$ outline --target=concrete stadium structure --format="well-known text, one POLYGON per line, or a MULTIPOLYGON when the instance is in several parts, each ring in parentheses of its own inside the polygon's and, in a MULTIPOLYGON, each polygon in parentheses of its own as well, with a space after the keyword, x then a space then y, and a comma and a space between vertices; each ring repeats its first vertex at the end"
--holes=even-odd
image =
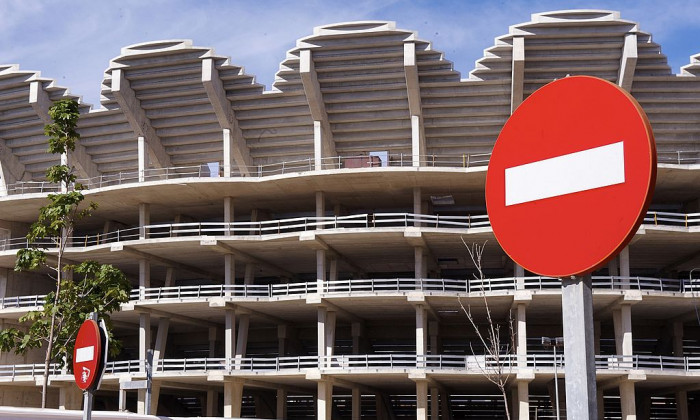
MULTIPOLYGON (((68 158, 100 209, 77 228, 66 257, 73 261, 91 259, 114 264, 126 272, 133 285, 131 301, 113 316, 116 336, 125 342, 122 354, 110 363, 96 402, 101 409, 146 412, 145 391, 126 390, 125 383, 145 378, 145 359, 152 348, 154 361, 152 412, 163 415, 340 419, 420 419, 499 418, 505 411, 499 391, 482 373, 493 367, 459 305, 470 305, 480 323, 484 321, 484 298, 505 330, 509 312, 515 320, 515 349, 501 357, 509 374, 508 403, 519 419, 554 417, 555 370, 563 386, 563 360, 541 346, 541 337, 562 335, 560 281, 531 275, 509 260, 494 238, 485 210, 484 183, 491 148, 508 116, 533 91, 554 79, 580 74, 602 77, 630 91, 649 115, 658 147, 658 179, 651 210, 631 244, 607 267, 594 273, 594 309, 600 418, 690 418, 700 412, 700 320, 698 313, 700 266, 700 53, 675 76, 651 35, 613 11, 578 10, 534 14, 530 22, 514 25, 489 48, 464 80, 444 55, 414 32, 396 28, 392 22, 354 22, 318 27, 285 55, 270 92, 225 57, 181 39, 125 46, 104 73, 100 110, 82 104, 81 144, 68 158), (486 279, 479 279, 463 243, 486 243, 482 264, 486 279)), ((22 314, 39 306, 52 285, 43 274, 13 272, 16 250, 27 245, 23 235, 54 186, 44 181, 44 171, 58 159, 47 153, 43 129, 51 101, 74 96, 36 72, 0 65, 0 289, 2 326, 14 325, 22 314)), ((2 353, 0 360, 0 405, 38 406, 43 363, 40 350, 23 357, 2 353)), ((54 370, 50 378, 50 405, 79 409, 81 396, 69 373, 54 370)), ((608 203, 599 203, 580 224, 581 234, 605 214, 608 203)))

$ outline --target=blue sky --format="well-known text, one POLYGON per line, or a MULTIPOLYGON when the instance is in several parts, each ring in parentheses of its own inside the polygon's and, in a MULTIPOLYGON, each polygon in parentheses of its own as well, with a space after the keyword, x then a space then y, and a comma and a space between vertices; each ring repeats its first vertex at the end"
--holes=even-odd
POLYGON ((577 8, 618 10, 622 18, 638 22, 641 30, 652 33, 656 42, 660 43, 674 72, 689 62, 689 56, 700 53, 700 4, 697 0, 577 1, 534 0, 528 1, 378 1, 363 0, 341 1, 264 0, 252 1, 193 0, 110 0, 0 0, 0 64, 19 64, 22 70, 41 70, 42 76, 55 79, 73 93, 83 96, 83 101, 98 106, 100 82, 110 59, 118 55, 122 46, 162 39, 192 39, 197 46, 213 47, 217 53, 231 57, 231 62, 244 67, 269 89, 279 64, 298 38, 311 34, 314 26, 353 20, 395 20, 398 28, 418 31, 419 37, 432 42, 435 49, 445 52, 465 78, 486 47, 492 46, 495 37, 507 33, 509 25, 530 21, 530 13, 577 8))

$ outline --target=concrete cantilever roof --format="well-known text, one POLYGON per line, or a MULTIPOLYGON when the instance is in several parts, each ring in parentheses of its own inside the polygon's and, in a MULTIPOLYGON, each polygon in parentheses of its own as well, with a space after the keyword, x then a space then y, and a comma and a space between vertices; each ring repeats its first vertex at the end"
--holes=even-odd
MULTIPOLYGON (((144 137, 153 167, 187 166, 223 160, 222 130, 228 130, 236 146, 234 171, 245 175, 247 167, 297 159, 314 159, 314 124, 323 132, 324 156, 348 156, 374 151, 411 155, 412 124, 418 124, 426 145, 423 154, 454 155, 489 152, 502 126, 514 108, 535 89, 554 79, 576 74, 588 74, 604 78, 631 90, 651 117, 660 153, 683 151, 699 153, 700 122, 696 117, 700 102, 700 55, 695 55, 679 75, 673 75, 658 44, 634 22, 621 19, 618 12, 598 10, 575 10, 534 14, 530 22, 514 25, 489 48, 464 80, 444 55, 412 31, 397 29, 393 22, 375 21, 340 23, 315 28, 312 35, 299 39, 280 64, 271 91, 266 91, 253 77, 210 48, 194 46, 190 40, 165 40, 127 46, 110 63, 102 84, 101 110, 89 110, 85 104, 79 127, 84 147, 74 158, 82 177, 138 170, 137 137, 144 137)), ((1 66, 0 71, 0 144, 3 181, 39 180, 56 158, 45 153, 40 110, 59 97, 76 97, 34 72, 20 71, 17 66, 1 66)))

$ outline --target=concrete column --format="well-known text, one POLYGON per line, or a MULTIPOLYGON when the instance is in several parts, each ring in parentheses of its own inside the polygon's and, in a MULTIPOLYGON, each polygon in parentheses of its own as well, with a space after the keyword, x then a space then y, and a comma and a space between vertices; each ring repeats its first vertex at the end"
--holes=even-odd
POLYGON ((145 259, 139 259, 139 295, 140 299, 145 299, 145 289, 150 288, 150 262, 145 259))
MULTIPOLYGON (((227 286, 233 286, 235 283, 235 257, 231 254, 224 254, 224 284, 227 286)), ((226 293, 227 297, 231 294, 229 289, 226 293)))
POLYGON ((677 357, 682 357, 684 354, 683 338, 684 334, 684 327, 682 321, 673 321, 673 355, 677 357))
POLYGON ((240 314, 239 317, 238 334, 236 342, 236 359, 240 359, 246 356, 247 349, 247 345, 249 330, 249 320, 250 318, 248 314, 240 314))
POLYGON ((601 322, 599 321, 594 321, 594 350, 596 355, 602 354, 601 353, 600 349, 601 333, 601 322))
POLYGON ((426 355, 427 351, 426 345, 427 343, 427 311, 423 305, 416 305, 416 356, 422 356, 426 355))
POLYGON ((627 380, 623 380, 619 385, 621 408, 622 416, 622 420, 636 420, 637 416, 636 417, 635 397, 634 382, 627 380))
POLYGON ((591 275, 569 279, 562 279, 562 305, 569 309, 563 313, 563 325, 565 345, 565 365, 567 418, 571 420, 586 420, 597 415, 597 405, 595 359, 593 341, 593 325, 592 282, 591 275))
POLYGON ((167 267, 166 271, 166 275, 164 285, 164 287, 173 287, 174 285, 175 275, 175 271, 173 267, 167 267))
POLYGON ((288 338, 289 328, 287 325, 278 325, 277 329, 278 345, 278 356, 283 358, 286 354, 286 343, 288 338))
POLYGON ((314 143, 314 164, 315 170, 323 170, 323 138, 322 121, 315 120, 313 123, 314 143))
POLYGON ((217 333, 217 327, 208 327, 208 334, 209 348, 208 357, 212 358, 217 356, 216 355, 216 351, 217 333))
POLYGON ((148 238, 149 234, 148 229, 144 227, 150 224, 150 205, 147 203, 139 203, 139 239, 144 239, 148 238))
POLYGON ((627 246, 621 250, 619 256, 618 255, 619 260, 619 264, 620 276, 625 277, 630 277, 630 268, 629 251, 629 247, 627 246))
POLYGON ((120 388, 118 392, 118 411, 121 412, 125 412, 126 410, 126 390, 120 388))
POLYGON ((147 359, 147 352, 151 345, 151 337, 150 314, 148 313, 139 313, 139 360, 143 362, 143 364, 140 370, 141 372, 145 372, 145 362, 147 359))
POLYGON ((514 263, 514 277, 516 277, 516 288, 519 290, 523 290, 525 289, 524 268, 516 263, 514 263))
POLYGON ((520 302, 517 306, 517 323, 516 327, 517 339, 517 347, 516 352, 518 356, 518 366, 527 367, 527 334, 526 311, 526 304, 520 302))
POLYGON ((234 157, 233 152, 235 147, 234 142, 233 136, 231 136, 230 129, 222 129, 223 151, 223 167, 224 177, 231 177, 232 173, 232 168, 234 161, 234 157))
POLYGON ((232 226, 230 224, 234 222, 234 202, 232 197, 224 197, 224 223, 226 227, 224 234, 226 236, 230 236, 234 234, 232 230, 232 226))
MULTIPOLYGON (((422 214, 422 195, 421 188, 417 187, 413 187, 413 213, 417 215, 422 214)), ((418 227, 422 226, 421 222, 415 221, 413 226, 418 227)))
POLYGON ((338 262, 337 258, 333 257, 330 259, 329 268, 329 281, 333 282, 338 280, 338 262))
POLYGON ((138 165, 138 178, 139 182, 144 182, 146 177, 146 172, 145 172, 148 167, 148 149, 145 141, 145 137, 139 136, 137 141, 138 165))
POLYGON ((208 389, 206 396, 206 406, 205 410, 204 415, 208 417, 213 417, 216 415, 216 411, 218 396, 218 392, 214 389, 208 389))
POLYGON ((425 259, 424 258, 424 251, 423 247, 417 246, 414 249, 414 269, 415 279, 419 280, 422 278, 426 277, 427 268, 424 264, 425 259))
POLYGON ((153 367, 154 371, 157 369, 158 363, 163 356, 165 352, 169 327, 169 318, 160 318, 157 331, 156 336, 155 346, 153 354, 153 367))
POLYGON ((248 262, 250 263, 246 263, 245 267, 244 280, 244 284, 246 285, 250 285, 254 284, 255 273, 256 265, 252 263, 248 262))
POLYGON ((689 420, 689 415, 688 402, 687 391, 683 390, 680 390, 675 393, 677 420, 689 420))
POLYGON ((2 299, 6 297, 8 280, 9 270, 10 269, 4 268, 0 268, 0 307, 1 309, 4 305, 2 303, 2 299))
POLYGON ((278 389, 276 395, 276 419, 283 420, 287 418, 287 408, 286 403, 287 395, 287 391, 282 389, 278 389))
POLYGON ((352 344, 352 354, 356 355, 361 353, 360 342, 360 338, 362 334, 362 324, 359 322, 354 322, 351 324, 352 344))
POLYGON ((616 348, 617 354, 625 356, 633 356, 632 336, 631 305, 627 305, 623 304, 617 309, 613 311, 613 316, 616 344, 616 348))
POLYGON ((157 415, 157 410, 159 402, 159 398, 161 385, 160 381, 152 381, 151 394, 151 401, 149 415, 157 415))
POLYGON ((421 120, 420 116, 412 115, 411 118, 411 128, 412 136, 411 134, 412 144, 412 166, 417 167, 421 166, 421 159, 424 158, 426 152, 425 149, 425 143, 421 137, 421 120))
POLYGON ((416 400, 417 404, 416 413, 416 420, 428 420, 428 382, 424 380, 416 381, 416 400))
POLYGON ((226 309, 225 314, 225 330, 224 334, 225 350, 225 358, 226 362, 227 370, 231 370, 231 360, 234 356, 235 349, 236 345, 235 339, 236 335, 236 317, 234 309, 226 309))
POLYGON ((83 394, 80 389, 73 384, 68 384, 70 385, 59 387, 59 409, 64 410, 80 410, 82 407, 83 394))
POLYGON ((430 419, 439 419, 439 406, 440 408, 439 399, 439 389, 436 387, 430 387, 430 419))
POLYGON ((326 356, 326 336, 327 318, 328 312, 325 307, 319 306, 317 312, 317 351, 319 359, 319 368, 323 367, 323 363, 321 359, 326 356))
POLYGON ((361 390, 357 387, 352 387, 352 420, 361 420, 361 390))
POLYGON ((333 356, 334 352, 335 335, 336 325, 336 320, 337 316, 335 311, 328 311, 326 318, 325 339, 325 343, 326 349, 325 354, 328 356, 333 356))
POLYGON ((604 420, 604 394, 603 390, 598 389, 597 392, 598 412, 598 419, 600 420, 604 420))
POLYGON ((517 417, 514 417, 520 420, 529 420, 529 385, 528 381, 517 381, 517 417))
POLYGON ((428 324, 428 329, 430 337, 430 343, 429 354, 434 355, 439 354, 439 323, 436 321, 430 321, 428 324))
MULTIPOLYGON (((315 212, 317 223, 321 223, 320 217, 321 218, 325 217, 326 210, 325 199, 325 193, 322 191, 317 191, 315 195, 316 212, 315 212)), ((316 229, 322 229, 325 227, 321 225, 317 225, 316 229)))
POLYGON ((326 250, 316 250, 316 260, 317 282, 317 293, 323 293, 325 289, 326 275, 326 250))
POLYGON ((224 383, 224 418, 239 418, 241 414, 243 387, 243 380, 239 379, 235 379, 233 380, 226 380, 224 383))
POLYGON ((332 416, 332 402, 333 386, 331 381, 327 380, 320 380, 317 384, 317 420, 331 420, 332 416))

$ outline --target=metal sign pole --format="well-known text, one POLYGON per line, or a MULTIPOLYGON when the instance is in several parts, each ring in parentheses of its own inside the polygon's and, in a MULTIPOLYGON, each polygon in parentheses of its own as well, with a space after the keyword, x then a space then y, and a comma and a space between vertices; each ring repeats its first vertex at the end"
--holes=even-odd
POLYGON ((83 416, 83 420, 91 420, 91 414, 93 407, 93 392, 88 390, 84 391, 84 403, 83 416))
POLYGON ((598 415, 597 407, 596 376, 594 346, 594 335, 592 289, 592 279, 590 274, 585 276, 562 279, 562 305, 564 341, 566 401, 567 420, 596 420, 598 415))

